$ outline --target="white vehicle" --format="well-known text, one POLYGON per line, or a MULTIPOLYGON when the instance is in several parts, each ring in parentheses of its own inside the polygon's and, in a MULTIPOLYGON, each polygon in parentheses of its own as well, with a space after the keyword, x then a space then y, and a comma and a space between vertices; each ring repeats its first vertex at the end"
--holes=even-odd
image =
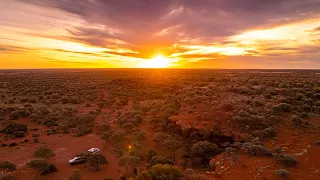
POLYGON ((99 152, 101 150, 97 148, 92 148, 88 150, 88 153, 94 154, 99 152))
POLYGON ((73 165, 78 164, 84 163, 86 161, 84 157, 76 157, 74 158, 70 160, 69 159, 69 164, 73 165))

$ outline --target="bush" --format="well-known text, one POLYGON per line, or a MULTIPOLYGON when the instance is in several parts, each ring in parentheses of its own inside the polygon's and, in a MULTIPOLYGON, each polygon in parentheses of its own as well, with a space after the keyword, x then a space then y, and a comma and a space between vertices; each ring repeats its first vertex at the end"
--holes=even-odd
POLYGON ((4 162, 0 162, 0 170, 3 171, 15 171, 16 169, 16 165, 8 161, 2 161, 4 162))
POLYGON ((90 128, 86 126, 81 126, 77 127, 74 131, 74 133, 73 131, 75 137, 79 137, 83 136, 87 134, 90 134, 93 130, 90 128))
POLYGON ((17 143, 13 142, 15 143, 11 143, 10 142, 9 147, 11 147, 17 146, 17 143))
POLYGON ((180 179, 180 176, 181 178, 183 174, 182 173, 177 167, 171 165, 165 164, 166 165, 158 164, 156 165, 155 165, 150 169, 150 173, 152 177, 152 179, 180 179))
POLYGON ((36 138, 41 136, 39 135, 41 134, 32 134, 32 137, 36 138))
POLYGON ((295 158, 294 156, 287 154, 274 154, 274 158, 276 162, 282 164, 287 167, 295 167, 298 163, 298 162, 295 158))
POLYGON ((262 146, 258 145, 249 145, 247 148, 248 155, 253 156, 270 156, 272 155, 271 151, 262 146))
POLYGON ((16 176, 12 175, 6 175, 2 177, 1 176, 0 180, 17 180, 18 178, 16 176))
POLYGON ((271 138, 276 136, 276 130, 274 128, 270 127, 268 128, 266 128, 261 131, 256 131, 255 130, 254 135, 263 139, 266 138, 271 138))
POLYGON ((42 175, 46 175, 53 172, 57 171, 56 165, 54 164, 49 164, 49 166, 40 174, 42 175))
POLYGON ((28 130, 27 131, 27 126, 24 124, 17 123, 11 122, 13 123, 8 124, 6 127, 1 130, 1 133, 8 134, 12 134, 17 131, 19 132, 20 131, 27 132, 28 130))
POLYGON ((14 111, 10 113, 9 116, 10 121, 11 120, 15 120, 19 118, 19 112, 18 111, 14 111))
POLYGON ((153 156, 149 162, 149 164, 151 167, 157 164, 167 164, 174 165, 173 161, 169 159, 165 158, 167 157, 159 156, 154 156, 154 158, 153 156))
POLYGON ((291 175, 292 174, 288 171, 284 169, 278 169, 280 170, 276 170, 275 173, 280 176, 286 178, 290 177, 291 175))
POLYGON ((220 153, 221 152, 217 145, 209 142, 207 141, 201 141, 192 145, 191 150, 191 156, 195 158, 200 158, 202 163, 206 164, 212 157, 220 153))
POLYGON ((23 131, 16 131, 12 134, 17 138, 21 138, 25 136, 25 132, 23 131))
POLYGON ((41 147, 37 149, 34 153, 34 157, 47 159, 51 159, 50 158, 55 156, 54 152, 50 149, 46 147, 41 147))
POLYGON ((278 112, 290 112, 292 108, 293 107, 289 104, 285 103, 281 103, 272 107, 272 110, 278 112))
POLYGON ((155 150, 150 148, 151 149, 148 149, 147 159, 148 163, 154 156, 157 156, 157 154, 155 150))

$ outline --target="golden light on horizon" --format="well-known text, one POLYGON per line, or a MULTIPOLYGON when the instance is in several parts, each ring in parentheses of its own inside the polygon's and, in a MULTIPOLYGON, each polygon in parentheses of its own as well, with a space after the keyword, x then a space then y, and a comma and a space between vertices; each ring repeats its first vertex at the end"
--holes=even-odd
POLYGON ((153 59, 147 60, 139 64, 138 67, 143 68, 166 68, 171 65, 171 64, 169 59, 161 55, 158 55, 158 56, 151 58, 153 59))

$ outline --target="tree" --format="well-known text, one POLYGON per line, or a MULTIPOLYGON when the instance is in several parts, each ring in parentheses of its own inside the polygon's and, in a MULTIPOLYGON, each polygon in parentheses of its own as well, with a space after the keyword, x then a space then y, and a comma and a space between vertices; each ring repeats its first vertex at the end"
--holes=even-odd
POLYGON ((161 179, 174 180, 178 179, 183 176, 182 172, 176 167, 168 164, 161 165, 163 164, 158 164, 151 167, 150 173, 153 179, 161 179))
POLYGON ((87 162, 89 166, 94 166, 96 167, 96 171, 99 171, 99 165, 106 164, 108 164, 108 162, 105 156, 99 153, 95 154, 92 154, 87 157, 87 162))
POLYGON ((172 165, 174 164, 172 160, 165 158, 167 157, 159 156, 156 156, 152 157, 152 158, 149 163, 151 167, 157 164, 167 164, 172 165))
POLYGON ((111 129, 110 129, 106 131, 101 134, 100 138, 106 141, 106 142, 109 141, 110 141, 110 137, 114 132, 115 134, 115 131, 111 129))
POLYGON ((0 177, 6 176, 5 175, 9 172, 11 172, 16 170, 16 165, 8 161, 2 161, 4 162, 0 162, 0 170, 1 172, 0 177))
POLYGON ((54 152, 50 149, 46 147, 41 147, 37 149, 34 153, 34 157, 39 158, 50 159, 50 158, 55 156, 54 152))
POLYGON ((132 140, 135 141, 141 142, 141 141, 146 139, 145 134, 146 133, 144 133, 140 131, 141 132, 136 132, 132 133, 132 140))
POLYGON ((153 137, 153 141, 158 145, 160 145, 160 143, 164 141, 167 137, 168 136, 164 133, 162 132, 159 132, 155 133, 153 137))
POLYGON ((132 140, 131 145, 133 152, 138 152, 136 153, 140 155, 142 145, 141 147, 141 144, 137 141, 133 141, 132 140))
POLYGON ((157 153, 154 149, 150 148, 148 150, 147 159, 148 163, 155 155, 156 157, 157 153))
POLYGON ((38 180, 39 173, 48 169, 49 168, 49 164, 46 159, 37 159, 30 161, 26 164, 27 166, 28 167, 33 169, 36 170, 36 180, 38 180))
POLYGON ((118 162, 118 165, 121 167, 125 167, 126 171, 125 177, 126 175, 127 177, 128 169, 129 167, 136 168, 137 166, 140 162, 141 161, 139 157, 133 156, 124 156, 120 158, 118 162))
POLYGON ((193 158, 200 158, 202 163, 206 163, 208 161, 214 156, 220 152, 220 150, 216 144, 211 143, 207 141, 200 141, 192 145, 191 150, 191 154, 193 158))
POLYGON ((109 138, 112 143, 115 144, 116 148, 116 149, 120 149, 120 147, 124 144, 125 138, 125 134, 122 132, 116 131, 118 132, 114 132, 110 137, 111 138, 109 138))
POLYGON ((172 153, 172 158, 173 162, 175 162, 176 150, 180 148, 182 145, 182 143, 173 138, 170 138, 166 140, 162 143, 167 151, 172 153))
POLYGON ((152 180, 152 177, 150 173, 146 171, 141 171, 143 172, 138 173, 136 177, 135 176, 135 180, 152 180))
POLYGON ((72 174, 68 179, 69 180, 82 180, 81 173, 80 175, 80 170, 78 169, 73 169, 72 174))

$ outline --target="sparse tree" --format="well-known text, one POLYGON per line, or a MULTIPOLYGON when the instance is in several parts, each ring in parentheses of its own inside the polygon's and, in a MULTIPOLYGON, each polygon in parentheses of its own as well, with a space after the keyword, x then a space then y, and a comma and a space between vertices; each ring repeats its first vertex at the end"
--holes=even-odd
POLYGON ((182 145, 182 143, 174 138, 170 138, 166 140, 162 143, 167 151, 172 153, 171 156, 172 154, 172 158, 173 162, 175 162, 176 152, 176 150, 180 148, 182 145))
POLYGON ((159 132, 155 133, 153 137, 153 141, 158 145, 160 145, 160 143, 164 141, 167 137, 168 136, 164 133, 162 132, 159 132))
POLYGON ((138 155, 141 155, 141 149, 142 145, 137 141, 133 141, 132 143, 131 141, 131 144, 133 152, 137 152, 138 155))
POLYGON ((92 154, 87 157, 87 162, 89 166, 94 166, 96 169, 96 171, 100 171, 99 170, 100 165, 104 164, 108 164, 108 162, 105 156, 99 153, 95 154, 92 154))
POLYGON ((145 134, 146 133, 144 133, 140 131, 141 132, 136 132, 132 133, 132 140, 135 141, 141 142, 141 141, 146 139, 145 134))
POLYGON ((125 176, 127 177, 128 172, 128 168, 130 167, 134 168, 137 167, 137 166, 140 162, 141 161, 139 157, 133 156, 124 156, 120 158, 118 162, 118 165, 121 167, 125 167, 126 171, 126 172, 125 176))
POLYGON ((33 169, 36 170, 36 180, 38 180, 39 173, 44 171, 48 169, 49 167, 49 162, 48 164, 47 160, 43 159, 36 159, 31 161, 30 161, 26 164, 27 166, 28 167, 33 169))
POLYGON ((149 148, 151 149, 148 149, 147 159, 148 163, 153 157, 157 155, 157 152, 153 149, 149 148))
POLYGON ((122 132, 116 131, 118 132, 115 132, 111 135, 109 139, 110 139, 110 140, 116 147, 116 149, 120 149, 124 143, 125 141, 125 134, 122 132))

